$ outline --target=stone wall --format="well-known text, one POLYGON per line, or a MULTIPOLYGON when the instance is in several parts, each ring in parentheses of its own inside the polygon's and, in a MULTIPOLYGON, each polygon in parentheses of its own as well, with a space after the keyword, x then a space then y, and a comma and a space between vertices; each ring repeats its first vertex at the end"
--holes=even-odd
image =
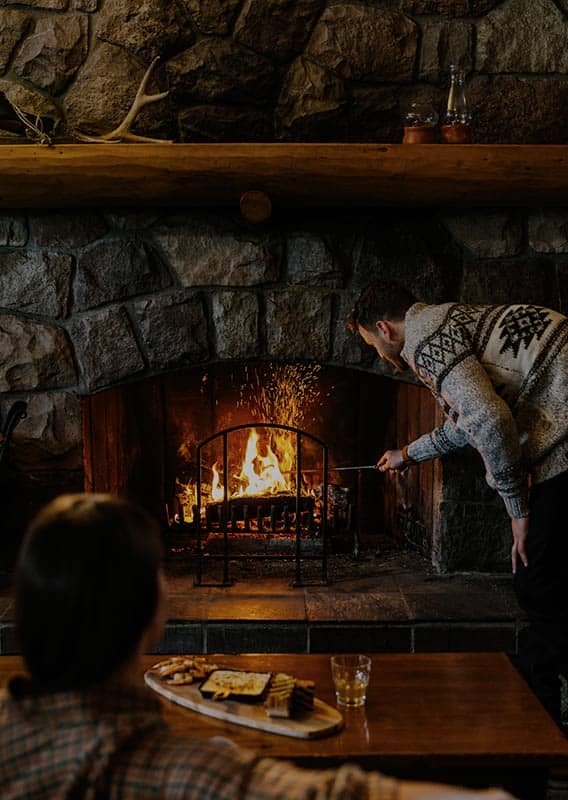
MULTIPOLYGON (((29 402, 29 417, 17 426, 14 437, 13 464, 24 473, 82 470, 80 397, 118 383, 178 369, 228 360, 306 361, 389 374, 370 350, 345 329, 345 317, 360 289, 375 278, 395 276, 428 302, 458 298, 472 302, 530 301, 568 312, 568 212, 562 210, 492 211, 460 213, 376 210, 368 213, 277 217, 261 227, 252 227, 237 215, 195 211, 27 213, 0 217, 0 419, 16 398, 29 402)), ((459 564, 492 566, 503 561, 506 526, 499 505, 484 485, 480 464, 456 458, 444 466, 443 519, 438 538, 442 552, 434 553, 437 564, 449 570, 459 564)))
MULTIPOLYGON (((455 298, 476 302, 532 301, 568 311, 568 214, 561 210, 434 212, 313 213, 307 218, 280 215, 258 229, 229 214, 148 210, 136 213, 93 212, 7 213, 0 217, 0 422, 15 398, 29 402, 29 416, 16 427, 12 456, 19 475, 29 476, 35 501, 60 487, 81 485, 81 396, 114 384, 174 369, 232 359, 300 360, 381 372, 372 355, 345 332, 344 319, 354 297, 372 278, 393 274, 430 302, 455 298), (41 474, 50 476, 44 493, 38 489, 41 474)), ((401 116, 412 101, 426 100, 443 109, 451 61, 469 72, 469 94, 474 112, 474 142, 565 142, 567 138, 567 0, 350 0, 0 0, 0 142, 27 141, 14 104, 57 141, 73 141, 78 132, 101 134, 114 128, 126 113, 151 59, 161 57, 148 91, 170 91, 167 97, 143 110, 134 127, 139 134, 178 141, 401 141, 401 116)), ((479 530, 495 528, 495 514, 481 481, 468 482, 469 466, 446 464, 439 564, 452 568, 474 519, 479 530)), ((495 563, 503 544, 500 526, 477 564, 495 563)))
MULTIPOLYGON (((567 141, 568 4, 561 0, 227 0, 1 0, 0 5, 0 93, 24 111, 42 117, 46 131, 57 121, 56 136, 61 141, 71 140, 77 131, 99 134, 113 129, 128 109, 147 66, 157 55, 161 59, 151 91, 171 90, 168 98, 144 110, 137 123, 138 133, 181 141, 327 140, 395 142, 401 139, 401 117, 412 101, 428 101, 442 111, 447 93, 449 63, 457 63, 469 73, 469 96, 474 112, 474 142, 551 143, 567 141)), ((0 101, 0 128, 22 134, 22 127, 8 103, 0 101)))

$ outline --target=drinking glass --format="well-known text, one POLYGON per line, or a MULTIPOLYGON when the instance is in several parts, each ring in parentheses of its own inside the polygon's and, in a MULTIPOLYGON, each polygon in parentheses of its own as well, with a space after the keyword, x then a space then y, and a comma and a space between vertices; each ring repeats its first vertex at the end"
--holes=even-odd
POLYGON ((361 654, 347 654, 331 656, 331 670, 338 704, 349 707, 358 707, 365 704, 367 687, 369 682, 371 667, 371 658, 361 654))

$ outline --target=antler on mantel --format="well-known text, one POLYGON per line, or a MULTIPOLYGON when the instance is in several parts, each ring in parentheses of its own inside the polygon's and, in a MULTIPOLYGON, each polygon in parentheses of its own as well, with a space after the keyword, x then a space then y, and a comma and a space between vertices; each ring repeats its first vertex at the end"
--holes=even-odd
POLYGON ((157 55, 144 74, 133 102, 123 121, 111 132, 97 136, 93 136, 76 131, 73 136, 80 141, 92 143, 118 143, 123 141, 134 142, 159 142, 172 143, 172 140, 159 139, 135 134, 129 131, 139 113, 146 105, 156 102, 168 96, 169 90, 161 93, 150 95, 144 93, 152 73, 159 59, 157 55))

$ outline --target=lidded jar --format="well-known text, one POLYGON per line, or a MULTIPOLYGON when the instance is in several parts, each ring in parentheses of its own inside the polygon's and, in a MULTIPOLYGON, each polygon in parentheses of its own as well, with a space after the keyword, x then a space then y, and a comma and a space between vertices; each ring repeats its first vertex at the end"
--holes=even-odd
POLYGON ((403 118, 404 126, 404 132, 403 143, 433 143, 437 141, 438 137, 437 127, 438 119, 438 115, 431 103, 425 102, 412 102, 409 107, 403 118))

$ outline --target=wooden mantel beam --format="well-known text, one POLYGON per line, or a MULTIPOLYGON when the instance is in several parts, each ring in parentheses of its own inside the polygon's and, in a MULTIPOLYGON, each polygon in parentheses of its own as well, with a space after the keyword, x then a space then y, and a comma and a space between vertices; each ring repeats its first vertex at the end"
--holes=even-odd
POLYGON ((567 205, 568 201, 568 145, 415 145, 279 143, 213 144, 159 144, 144 144, 0 145, 0 209, 171 206, 238 206, 244 191, 266 192, 274 207, 471 207, 567 205))

